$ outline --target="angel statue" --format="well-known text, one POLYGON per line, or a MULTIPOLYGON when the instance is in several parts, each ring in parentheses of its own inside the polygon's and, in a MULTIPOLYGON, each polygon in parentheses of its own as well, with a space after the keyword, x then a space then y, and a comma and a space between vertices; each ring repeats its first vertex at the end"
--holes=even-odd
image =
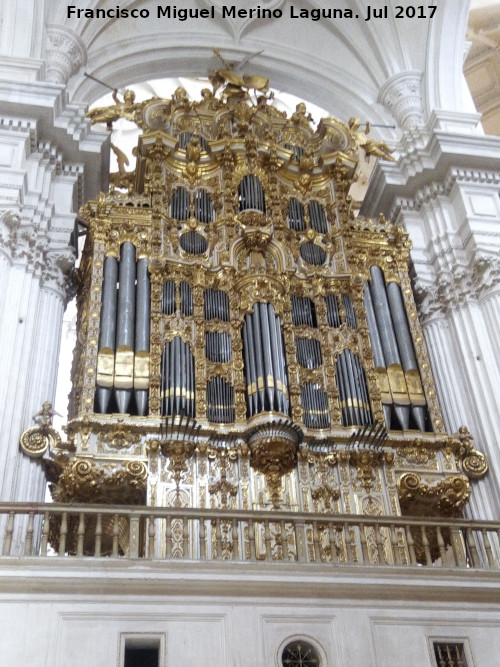
POLYGON ((349 119, 348 125, 357 147, 362 147, 366 155, 366 156, 373 155, 380 158, 391 161, 396 161, 392 154, 395 150, 390 148, 382 141, 378 142, 367 136, 370 131, 370 126, 368 122, 366 123, 365 132, 359 130, 360 124, 360 119, 356 117, 353 117, 349 119))
POLYGON ((100 123, 106 123, 108 130, 112 130, 112 123, 120 118, 122 118, 136 122, 138 112, 145 103, 135 103, 135 94, 131 89, 126 89, 123 94, 124 101, 122 103, 118 97, 118 90, 113 90, 112 97, 116 104, 105 107, 98 107, 87 112, 86 117, 90 118, 91 124, 100 123))
POLYGON ((33 419, 38 423, 41 428, 47 428, 52 425, 52 420, 54 415, 61 416, 59 413, 53 410, 51 402, 47 401, 42 404, 42 409, 34 415, 33 414, 33 419))
MULTIPOLYGON (((225 86, 221 95, 228 100, 237 101, 243 101, 250 100, 249 90, 253 90, 257 93, 266 94, 269 89, 269 80, 261 76, 244 75, 242 76, 236 73, 230 65, 224 61, 218 49, 213 48, 214 53, 221 61, 224 65, 224 69, 219 69, 211 73, 208 78, 212 84, 214 95, 221 86, 225 86)), ((249 60, 262 52, 250 56, 237 66, 241 69, 249 60)))
POLYGON ((112 143, 110 145, 111 149, 116 155, 118 166, 118 172, 110 173, 110 184, 115 187, 124 188, 129 188, 132 184, 135 177, 135 171, 127 172, 125 166, 129 164, 129 160, 125 153, 112 143))

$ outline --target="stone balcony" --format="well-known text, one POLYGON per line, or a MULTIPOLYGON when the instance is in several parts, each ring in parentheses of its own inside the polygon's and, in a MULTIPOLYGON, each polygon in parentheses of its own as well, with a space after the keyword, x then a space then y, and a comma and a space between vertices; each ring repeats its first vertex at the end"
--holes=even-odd
POLYGON ((1 503, 0 510, 3 520, 2 557, 41 559, 88 559, 209 562, 224 561, 261 564, 270 563, 315 565, 330 569, 348 566, 451 569, 460 570, 500 570, 500 522, 428 518, 298 513, 283 511, 247 511, 219 509, 38 503, 1 503))

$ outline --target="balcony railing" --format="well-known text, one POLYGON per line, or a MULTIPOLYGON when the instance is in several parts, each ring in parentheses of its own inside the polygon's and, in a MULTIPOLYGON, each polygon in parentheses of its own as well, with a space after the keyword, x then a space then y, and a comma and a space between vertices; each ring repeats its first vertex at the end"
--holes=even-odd
POLYGON ((164 560, 266 562, 322 564, 326 566, 367 565, 380 567, 401 566, 412 567, 471 568, 500 569, 500 522, 424 519, 412 517, 375 517, 355 515, 327 515, 272 511, 243 511, 125 506, 1 503, 0 508, 0 524, 2 528, 2 557, 143 559, 164 560))

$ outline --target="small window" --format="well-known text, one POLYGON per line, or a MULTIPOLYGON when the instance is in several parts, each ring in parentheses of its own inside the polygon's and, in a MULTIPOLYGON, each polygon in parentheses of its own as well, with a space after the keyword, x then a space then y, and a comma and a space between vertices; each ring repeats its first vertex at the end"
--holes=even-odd
POLYGON ((150 648, 144 647, 129 647, 125 646, 125 658, 124 667, 159 667, 159 648, 157 647, 150 648))
POLYGON ((296 640, 287 644, 283 650, 281 660, 283 667, 319 667, 321 663, 319 655, 316 649, 308 642, 304 640, 296 640))
POLYGON ((165 634, 146 635, 141 633, 121 633, 120 640, 120 659, 118 664, 122 667, 159 667, 165 663, 165 634))
POLYGON ((433 644, 434 655, 436 662, 436 667, 467 667, 468 663, 466 657, 465 646, 463 642, 456 642, 452 640, 448 641, 434 641, 433 644))

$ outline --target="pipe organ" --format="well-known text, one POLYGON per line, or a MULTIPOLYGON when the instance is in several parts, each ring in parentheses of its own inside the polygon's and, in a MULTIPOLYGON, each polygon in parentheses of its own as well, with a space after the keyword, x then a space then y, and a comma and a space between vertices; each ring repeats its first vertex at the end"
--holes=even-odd
POLYGON ((220 99, 206 89, 200 101, 189 101, 182 89, 170 100, 154 99, 134 105, 135 122, 143 130, 136 150, 137 162, 128 191, 115 187, 84 206, 79 215, 88 222, 88 234, 78 273, 78 340, 74 361, 67 449, 50 466, 55 499, 62 501, 141 502, 157 505, 207 507, 230 503, 234 509, 282 507, 301 511, 400 514, 412 496, 420 513, 439 513, 452 492, 447 512, 457 514, 470 493, 468 481, 484 463, 465 432, 451 437, 445 431, 408 277, 409 240, 405 232, 380 217, 376 222, 353 216, 348 191, 356 176, 359 136, 341 121, 324 118, 315 129, 301 107, 290 117, 274 108, 263 95, 254 103, 248 93, 228 84, 220 99), (367 452, 367 428, 381 445, 367 452), (216 496, 228 483, 233 491, 216 496))

